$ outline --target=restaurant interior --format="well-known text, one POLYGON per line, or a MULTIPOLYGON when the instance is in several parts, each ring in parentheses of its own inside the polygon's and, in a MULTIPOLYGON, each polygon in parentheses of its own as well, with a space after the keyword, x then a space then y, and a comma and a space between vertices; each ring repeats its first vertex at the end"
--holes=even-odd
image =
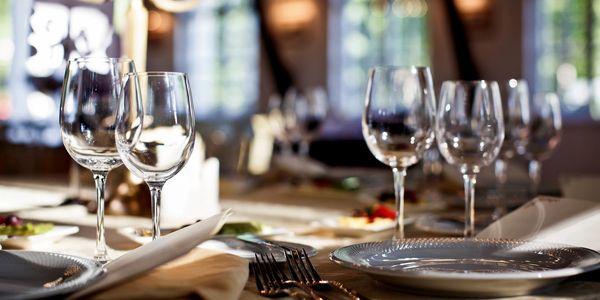
POLYGON ((600 76, 600 0, 0 0, 0 299, 188 299, 261 299, 275 297, 306 299, 440 299, 446 298, 589 299, 600 297, 600 240, 593 234, 600 222, 600 76))

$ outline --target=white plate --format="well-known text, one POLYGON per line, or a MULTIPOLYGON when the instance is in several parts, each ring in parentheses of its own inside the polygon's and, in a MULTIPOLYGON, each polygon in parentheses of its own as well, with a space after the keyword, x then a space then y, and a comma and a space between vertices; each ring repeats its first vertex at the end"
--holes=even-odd
MULTIPOLYGON (((127 238, 139 244, 144 244, 148 243, 152 241, 152 236, 142 236, 136 233, 139 228, 131 227, 125 227, 116 230, 121 234, 127 238)), ((256 235, 264 238, 279 235, 288 235, 292 233, 292 232, 284 228, 274 227, 265 226, 262 232, 256 235)), ((229 235, 219 235, 222 236, 231 236, 229 235)), ((170 230, 171 232, 174 230, 170 230)))
POLYGON ((0 299, 35 299, 44 298, 62 299, 67 295, 90 284, 99 278, 105 272, 101 265, 93 261, 79 257, 46 252, 20 251, 2 250, 0 256, 0 299))
MULTIPOLYGON (((321 229, 329 230, 335 233, 336 235, 352 237, 359 237, 371 234, 378 233, 394 229, 394 223, 393 221, 375 224, 370 224, 355 226, 345 225, 340 223, 340 217, 332 217, 328 218, 321 219, 311 223, 312 226, 321 229)), ((404 217, 404 226, 411 224, 415 221, 415 217, 404 217)))
POLYGON ((8 237, 4 236, 0 236, 0 244, 5 247, 10 248, 26 249, 33 248, 43 248, 59 239, 69 235, 76 234, 79 230, 79 226, 68 226, 54 225, 52 229, 49 231, 41 234, 25 236, 12 236, 8 237))
POLYGON ((407 239, 395 242, 390 240, 352 245, 340 248, 332 252, 330 256, 331 260, 344 266, 364 272, 384 283, 418 293, 448 295, 463 297, 500 297, 522 295, 572 276, 600 268, 600 254, 590 249, 563 245, 515 240, 472 239, 454 238, 433 238, 431 239, 407 239))

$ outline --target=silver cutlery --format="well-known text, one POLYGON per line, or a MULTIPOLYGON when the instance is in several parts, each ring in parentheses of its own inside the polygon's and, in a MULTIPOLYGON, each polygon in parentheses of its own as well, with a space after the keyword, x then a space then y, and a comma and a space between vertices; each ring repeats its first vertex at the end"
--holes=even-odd
POLYGON ((298 281, 290 280, 286 273, 280 268, 272 254, 255 254, 255 261, 249 265, 255 277, 257 289, 262 296, 269 297, 291 297, 295 299, 308 299, 323 300, 314 291, 306 285, 298 281))
POLYGON ((351 289, 347 288, 340 282, 332 280, 323 280, 318 273, 310 261, 305 251, 296 249, 291 249, 286 252, 286 261, 290 270, 291 274, 293 280, 299 281, 316 290, 317 291, 337 291, 354 300, 359 300, 368 299, 368 298, 351 289))

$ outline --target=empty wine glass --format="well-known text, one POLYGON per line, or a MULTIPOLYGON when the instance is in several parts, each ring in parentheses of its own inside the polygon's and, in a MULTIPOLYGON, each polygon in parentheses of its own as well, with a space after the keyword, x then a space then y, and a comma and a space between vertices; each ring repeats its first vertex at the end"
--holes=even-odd
POLYGON ((528 129, 530 113, 529 110, 529 91, 527 82, 523 79, 511 79, 506 82, 503 98, 502 106, 505 128, 505 138, 499 154, 494 166, 497 186, 496 193, 490 197, 495 202, 495 208, 491 216, 492 220, 500 219, 507 211, 505 202, 509 195, 506 187, 507 179, 507 165, 509 160, 513 158, 518 154, 523 155, 528 138, 528 129))
POLYGON ((524 154, 526 145, 528 140, 528 128, 530 115, 529 108, 529 92, 527 82, 523 80, 510 79, 507 83, 506 88, 506 94, 503 102, 503 112, 505 127, 505 139, 502 145, 499 156, 495 163, 495 173, 499 186, 503 187, 507 180, 507 170, 506 165, 508 160, 512 158, 517 154, 524 154))
POLYGON ((404 238, 403 222, 404 212, 404 182, 407 167, 417 163, 426 149, 432 144, 434 136, 435 98, 430 70, 426 67, 394 67, 378 66, 370 69, 365 101, 365 106, 362 118, 362 128, 363 136, 371 152, 378 160, 392 168, 394 177, 396 219, 393 238, 396 240, 404 238))
POLYGON ((327 116, 328 107, 326 93, 322 88, 312 88, 307 90, 304 94, 296 98, 295 108, 295 112, 300 134, 300 141, 299 154, 302 156, 308 156, 310 144, 320 133, 324 122, 327 116))
POLYGON ((279 145, 281 155, 292 155, 292 149, 290 139, 288 135, 288 130, 286 130, 286 121, 285 117, 284 112, 283 102, 279 94, 274 94, 269 97, 268 106, 268 116, 270 128, 279 145))
POLYGON ((165 182, 181 170, 189 158, 194 145, 195 123, 191 95, 187 75, 183 73, 167 72, 144 72, 142 73, 128 73, 125 77, 121 94, 121 99, 117 115, 116 136, 117 148, 124 164, 135 175, 143 179, 150 188, 153 226, 153 239, 157 239, 160 235, 160 213, 161 191, 165 182))
POLYGON ((541 176, 541 161, 549 157, 560 142, 561 128, 562 124, 560 106, 558 96, 553 93, 543 93, 534 95, 531 105, 531 113, 529 127, 529 138, 525 148, 525 156, 529 162, 529 174, 531 185, 531 192, 533 196, 537 195, 541 176))
POLYGON ((102 58, 78 58, 68 61, 63 86, 59 118, 63 143, 67 151, 76 162, 92 171, 96 187, 97 199, 97 219, 96 246, 93 259, 104 262, 109 260, 104 235, 104 194, 106 179, 110 170, 122 164, 115 143, 115 124, 119 93, 123 74, 136 71, 132 59, 102 58))
POLYGON ((463 175, 465 192, 465 224, 464 235, 470 238, 474 233, 474 205, 476 176, 482 167, 491 164, 496 158, 502 145, 505 133, 499 89, 497 82, 480 80, 481 81, 447 81, 442 84, 441 96, 436 119, 436 139, 440 152, 449 163, 458 167, 463 175))

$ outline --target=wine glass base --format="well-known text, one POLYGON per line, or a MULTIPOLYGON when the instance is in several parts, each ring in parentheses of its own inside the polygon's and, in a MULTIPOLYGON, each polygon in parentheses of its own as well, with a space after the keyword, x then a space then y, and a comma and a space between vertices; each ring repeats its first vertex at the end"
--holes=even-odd
POLYGON ((95 253, 93 259, 98 262, 103 264, 109 262, 110 260, 110 258, 107 252, 103 252, 105 253, 95 253))

